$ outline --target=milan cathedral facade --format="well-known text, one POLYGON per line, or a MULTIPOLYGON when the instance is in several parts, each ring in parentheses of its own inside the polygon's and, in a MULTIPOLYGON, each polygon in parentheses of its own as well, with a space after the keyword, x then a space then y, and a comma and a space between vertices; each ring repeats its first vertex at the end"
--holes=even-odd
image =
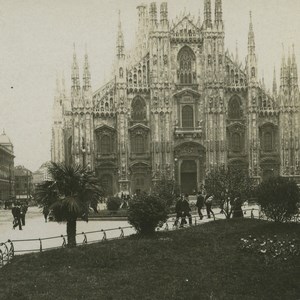
POLYGON ((110 195, 121 191, 133 193, 137 190, 149 190, 152 184, 163 176, 175 179, 183 192, 189 193, 198 189, 211 169, 223 165, 247 170, 257 182, 274 175, 281 175, 300 180, 299 124, 300 120, 298 78, 294 52, 286 58, 282 57, 279 89, 276 82, 275 70, 272 93, 266 89, 263 81, 259 80, 254 31, 251 16, 248 35, 248 52, 245 66, 224 47, 224 29, 221 0, 215 0, 214 18, 212 18, 211 0, 205 0, 203 21, 186 14, 169 23, 167 2, 161 3, 158 10, 156 3, 138 6, 138 28, 135 48, 129 51, 125 49, 121 23, 119 19, 114 68, 111 80, 97 90, 92 89, 88 58, 85 54, 81 86, 75 48, 71 75, 72 83, 70 94, 63 81, 58 83, 53 110, 52 145, 52 161, 82 164, 93 170, 110 195))

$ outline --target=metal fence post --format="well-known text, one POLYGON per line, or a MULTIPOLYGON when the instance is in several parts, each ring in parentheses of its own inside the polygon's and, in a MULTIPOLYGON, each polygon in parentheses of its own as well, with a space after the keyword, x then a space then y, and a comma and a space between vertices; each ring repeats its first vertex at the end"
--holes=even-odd
POLYGON ((64 236, 62 235, 60 236, 63 238, 63 242, 62 247, 65 248, 66 246, 66 240, 64 236))
POLYGON ((124 233, 123 228, 119 227, 119 228, 121 231, 120 238, 124 238, 124 233))
POLYGON ((87 237, 85 233, 83 232, 81 233, 84 235, 83 244, 87 244, 87 237))
POLYGON ((41 238, 39 238, 40 248, 40 252, 42 252, 42 242, 41 238))
POLYGON ((101 232, 103 232, 103 236, 102 241, 106 241, 107 239, 106 232, 102 229, 101 228, 101 232))

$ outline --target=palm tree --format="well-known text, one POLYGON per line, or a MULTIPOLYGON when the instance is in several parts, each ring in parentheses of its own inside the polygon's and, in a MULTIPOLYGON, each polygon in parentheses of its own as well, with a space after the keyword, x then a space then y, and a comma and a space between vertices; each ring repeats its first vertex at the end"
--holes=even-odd
POLYGON ((72 247, 76 245, 76 222, 78 218, 88 221, 88 210, 90 202, 102 195, 102 191, 98 183, 98 179, 85 167, 78 165, 73 166, 64 164, 59 164, 52 162, 48 169, 48 171, 53 181, 47 181, 39 185, 37 189, 36 196, 37 202, 43 207, 47 207, 51 209, 54 217, 57 222, 66 222, 67 228, 68 246, 72 247))

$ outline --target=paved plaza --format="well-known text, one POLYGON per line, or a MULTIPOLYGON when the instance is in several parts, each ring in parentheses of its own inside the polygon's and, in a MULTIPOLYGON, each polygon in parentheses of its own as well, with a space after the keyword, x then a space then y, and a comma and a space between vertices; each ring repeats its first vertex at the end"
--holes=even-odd
MULTIPOLYGON (((14 230, 12 227, 12 217, 11 210, 0 210, 0 242, 5 242, 9 239, 13 241, 16 254, 20 254, 34 251, 39 251, 40 247, 40 241, 36 239, 42 238, 42 248, 45 249, 51 247, 60 247, 63 243, 63 238, 59 237, 62 235, 66 235, 66 223, 49 222, 45 222, 40 208, 36 207, 29 207, 26 217, 26 224, 20 231, 17 226, 14 230)), ((103 239, 104 233, 100 230, 106 230, 106 235, 107 239, 116 238, 121 235, 121 231, 118 227, 128 227, 130 226, 128 222, 124 220, 112 221, 97 219, 99 220, 90 220, 89 222, 81 221, 77 221, 77 244, 83 243, 84 239, 84 235, 81 233, 88 233, 86 236, 88 242, 99 241, 103 239), (116 230, 107 230, 109 229, 118 229, 116 230)), ((209 219, 205 217, 200 221, 197 214, 194 211, 193 216, 193 224, 202 224, 213 220, 213 218, 209 219)), ((216 219, 225 219, 224 215, 220 213, 220 209, 215 208, 216 219)), ((136 232, 133 228, 126 228, 123 235, 127 236, 136 232)), ((173 229, 174 218, 171 217, 168 222, 168 229, 173 229)), ((242 207, 245 209, 257 208, 252 206, 242 207)), ((250 218, 250 210, 248 210, 245 216, 250 218)), ((166 225, 164 224, 160 230, 166 229, 166 225)), ((257 217, 258 213, 254 211, 255 216, 257 217)), ((205 211, 203 208, 203 212, 205 215, 205 211)))

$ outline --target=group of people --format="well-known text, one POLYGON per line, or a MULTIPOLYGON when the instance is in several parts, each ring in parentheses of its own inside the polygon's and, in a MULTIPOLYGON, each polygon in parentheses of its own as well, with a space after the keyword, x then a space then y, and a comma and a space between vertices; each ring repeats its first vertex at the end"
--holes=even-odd
MULTIPOLYGON (((192 221, 191 208, 189 202, 189 196, 190 195, 187 194, 183 195, 177 195, 177 198, 175 207, 176 217, 174 225, 175 226, 179 225, 178 224, 181 218, 180 227, 182 227, 187 223, 186 217, 187 219, 188 217, 189 225, 192 225, 192 221)), ((202 210, 204 206, 206 207, 207 217, 207 218, 211 218, 211 214, 215 219, 214 211, 213 213, 212 207, 214 196, 212 195, 206 195, 204 191, 199 191, 197 194, 197 200, 196 205, 199 216, 201 220, 202 220, 204 216, 203 215, 202 210)))
MULTIPOLYGON (((187 224, 186 218, 188 217, 189 225, 192 225, 191 207, 190 207, 188 194, 184 195, 177 195, 176 199, 177 197, 175 208, 176 217, 175 221, 174 226, 178 225, 180 219, 181 219, 180 228, 187 224)), ((196 205, 198 213, 200 220, 202 220, 204 216, 202 210, 205 206, 207 218, 211 218, 212 215, 215 220, 215 215, 212 209, 212 206, 215 201, 213 194, 207 194, 204 189, 197 193, 197 198, 196 205)), ((226 217, 229 212, 229 217, 231 214, 233 218, 238 217, 243 217, 243 213, 242 208, 243 202, 240 195, 236 195, 236 197, 234 197, 229 201, 221 201, 221 213, 225 213, 226 217), (229 209, 225 209, 224 205, 230 205, 230 212, 226 211, 229 209)))
POLYGON ((201 220, 203 219, 202 209, 204 206, 205 204, 207 214, 207 218, 211 218, 211 214, 215 219, 214 211, 213 213, 212 206, 214 198, 214 195, 206 195, 204 191, 199 191, 197 194, 197 200, 196 205, 198 212, 198 214, 201 220))
POLYGON ((19 204, 21 203, 13 203, 12 211, 13 219, 13 229, 14 229, 18 226, 20 231, 21 229, 22 231, 22 226, 25 226, 25 217, 28 209, 28 205, 25 203, 19 204))

